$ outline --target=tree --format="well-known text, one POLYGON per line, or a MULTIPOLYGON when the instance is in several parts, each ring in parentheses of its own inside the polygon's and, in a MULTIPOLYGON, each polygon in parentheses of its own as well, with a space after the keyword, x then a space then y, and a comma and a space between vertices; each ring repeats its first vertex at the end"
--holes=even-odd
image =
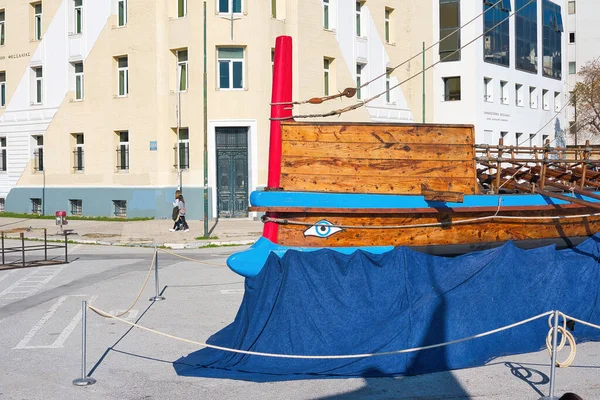
POLYGON ((571 105, 575 107, 576 123, 575 132, 580 131, 587 132, 593 135, 600 135, 600 57, 587 63, 583 66, 578 74, 579 81, 575 86, 570 99, 571 105))

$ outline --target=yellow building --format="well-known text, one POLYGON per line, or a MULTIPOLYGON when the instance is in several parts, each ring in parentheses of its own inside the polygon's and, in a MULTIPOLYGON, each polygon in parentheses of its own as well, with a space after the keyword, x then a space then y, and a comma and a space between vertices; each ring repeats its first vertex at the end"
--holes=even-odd
MULTIPOLYGON (((207 149, 209 218, 246 217, 249 192, 266 184, 273 46, 279 34, 293 37, 293 95, 295 100, 331 94, 382 75, 381 79, 361 90, 360 98, 294 107, 294 115, 330 111, 368 98, 422 70, 421 56, 392 72, 388 70, 421 50, 422 42, 432 43, 431 6, 431 2, 378 0, 359 2, 351 0, 202 0, 45 0, 30 3, 18 0, 0 0, 0 86, 2 105, 0 116, 0 203, 7 211, 52 214, 57 210, 88 216, 169 217, 175 188, 181 186, 188 206, 188 219, 203 219, 204 177, 204 130, 203 109, 207 107, 207 149), (206 100, 203 93, 204 58, 207 72, 206 100), (204 6, 206 6, 206 56, 204 46, 204 6)), ((350 113, 342 115, 341 120, 394 122, 422 120, 423 85, 420 77, 350 113)))

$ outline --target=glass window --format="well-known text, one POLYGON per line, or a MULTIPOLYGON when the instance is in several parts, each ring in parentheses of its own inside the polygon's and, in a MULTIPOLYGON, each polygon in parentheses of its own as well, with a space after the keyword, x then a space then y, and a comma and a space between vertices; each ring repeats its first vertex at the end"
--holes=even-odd
POLYGON ((5 12, 4 10, 0 10, 0 46, 3 46, 5 43, 5 12))
POLYGON ((564 31, 560 6, 548 0, 543 0, 543 75, 555 79, 562 79, 562 51, 561 42, 562 32, 564 31))
POLYGON ((0 137, 0 171, 7 171, 7 141, 6 137, 0 137))
POLYGON ((242 0, 219 0, 218 5, 219 3, 219 12, 222 13, 235 13, 241 13, 242 9, 242 0))
POLYGON ((522 107, 523 105, 523 85, 519 84, 515 84, 516 100, 516 105, 522 107))
POLYGON ((277 17, 277 0, 271 0, 271 17, 276 19, 277 17))
POLYGON ((447 78, 443 78, 444 84, 444 101, 456 101, 461 100, 461 87, 460 77, 449 77, 447 78))
POLYGON ((329 29, 329 9, 330 5, 329 4, 329 0, 322 0, 323 12, 323 28, 325 29, 329 29))
POLYGON ((493 102, 493 80, 490 78, 484 77, 484 101, 489 102, 493 102))
POLYGON ((40 198, 31 198, 32 212, 32 213, 37 214, 41 214, 42 212, 42 199, 40 198))
POLYGON ((179 128, 179 136, 177 144, 178 145, 174 148, 175 152, 175 160, 174 167, 181 169, 188 169, 190 160, 189 155, 189 128, 179 128))
POLYGON ((509 104, 509 95, 508 82, 504 81, 500 81, 500 100, 502 104, 509 104))
POLYGON ((384 26, 385 42, 387 43, 391 43, 391 17, 393 10, 393 9, 385 7, 385 19, 384 26))
POLYGON ((41 40, 42 34, 42 5, 43 4, 39 3, 34 5, 34 40, 41 40))
POLYGON ((534 109, 538 108, 537 107, 537 94, 536 87, 529 86, 529 99, 530 107, 534 109))
POLYGON ((575 14, 576 12, 576 6, 575 1, 569 1, 568 4, 568 13, 571 14, 575 14))
POLYGON ((82 215, 82 200, 80 199, 69 199, 70 209, 71 215, 82 215))
POLYGON ((74 64, 75 80, 75 100, 83 100, 84 94, 84 80, 83 63, 79 62, 74 64))
POLYGON ((569 43, 575 43, 575 32, 570 32, 569 35, 569 43))
POLYGON ((569 62, 569 74, 576 74, 576 62, 569 62))
POLYGON ((6 72, 1 70, 0 75, 0 107, 5 107, 6 105, 6 72))
POLYGON ((83 5, 83 0, 74 0, 74 34, 78 34, 82 33, 82 20, 83 14, 82 16, 83 9, 82 11, 83 5))
POLYGON ((324 95, 327 96, 329 95, 330 79, 330 68, 331 60, 326 58, 324 58, 324 95))
POLYGON ((34 93, 33 104, 41 104, 43 101, 43 72, 42 67, 33 68, 34 76, 34 93))
POLYGON ((386 71, 386 103, 391 103, 391 95, 390 91, 391 85, 391 76, 392 70, 391 68, 387 68, 386 71))
POLYGON ((77 134, 73 134, 75 141, 75 147, 73 153, 74 157, 73 166, 75 172, 84 172, 84 134, 79 133, 77 134))
POLYGON ((180 18, 185 17, 187 14, 187 0, 177 0, 178 8, 177 6, 178 14, 177 13, 178 18, 180 18))
POLYGON ((124 171, 129 169, 129 131, 120 131, 116 133, 119 141, 117 149, 117 170, 124 171))
POLYGON ((219 89, 244 89, 244 48, 238 47, 218 48, 218 60, 219 82, 219 89))
POLYGON ((440 38, 439 53, 441 61, 456 61, 460 60, 460 30, 456 31, 460 26, 460 0, 440 0, 440 38))
POLYGON ((122 27, 126 25, 127 23, 127 0, 118 0, 118 26, 122 27))
POLYGON ((363 82, 362 74, 364 69, 364 64, 357 64, 356 67, 356 83, 357 91, 356 93, 357 99, 362 99, 362 90, 361 86, 363 82))
POLYGON ((510 60, 510 40, 509 29, 510 1, 506 1, 498 2, 494 0, 485 0, 484 3, 484 61, 506 66, 509 66, 510 60))
POLYGON ((356 36, 361 38, 362 34, 361 24, 362 6, 362 2, 358 1, 357 0, 356 5, 355 21, 356 29, 356 36))
POLYGON ((537 5, 535 0, 528 4, 529 0, 516 0, 515 8, 517 9, 516 18, 516 68, 522 70, 534 73, 538 73, 538 39, 537 32, 538 28, 537 19, 537 5))
POLYGON ((117 57, 118 71, 118 96, 123 97, 128 95, 128 57, 117 57))
POLYGON ((178 91, 184 91, 188 89, 188 50, 177 50, 178 68, 178 91))
POLYGON ((44 170, 44 149, 43 145, 44 143, 42 135, 32 136, 34 143, 34 172, 39 172, 44 170))

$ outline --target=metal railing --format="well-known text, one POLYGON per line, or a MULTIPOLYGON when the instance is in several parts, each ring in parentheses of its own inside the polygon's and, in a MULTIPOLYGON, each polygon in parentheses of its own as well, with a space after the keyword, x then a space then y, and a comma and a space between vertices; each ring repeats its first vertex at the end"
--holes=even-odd
POLYGON ((7 247, 5 241, 14 238, 8 237, 4 231, 0 232, 1 250, 1 260, 0 269, 18 268, 61 264, 68 263, 68 247, 67 232, 64 233, 64 243, 56 244, 49 244, 47 237, 47 230, 43 229, 44 233, 43 244, 25 245, 25 236, 23 232, 19 233, 20 246, 13 246, 7 247), (64 260, 60 259, 48 259, 48 251, 53 249, 64 249, 64 260), (44 258, 36 257, 30 258, 28 262, 26 259, 26 252, 36 252, 44 251, 44 258), (20 254, 21 258, 7 264, 6 255, 15 253, 20 254))

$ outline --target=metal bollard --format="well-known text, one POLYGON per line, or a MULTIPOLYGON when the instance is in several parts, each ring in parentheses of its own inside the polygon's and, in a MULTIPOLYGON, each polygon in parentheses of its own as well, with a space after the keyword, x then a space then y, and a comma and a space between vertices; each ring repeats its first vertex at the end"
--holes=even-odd
POLYGON ((161 296, 160 295, 159 285, 158 266, 158 252, 156 246, 155 248, 155 255, 154 259, 155 273, 155 296, 149 299, 149 301, 161 301, 166 299, 165 297, 161 296))
POLYGON ((22 266, 25 267, 25 246, 24 237, 24 233, 20 233, 20 236, 22 248, 22 266))
POLYGON ((86 319, 87 305, 87 301, 82 301, 82 358, 81 373, 81 377, 76 379, 72 381, 73 385, 80 386, 87 386, 96 383, 95 379, 87 376, 86 369, 86 319))
POLYGON ((554 324, 552 342, 552 348, 551 367, 549 387, 549 396, 545 396, 539 399, 541 400, 559 400, 559 398, 554 395, 555 387, 555 380, 557 352, 557 345, 558 327, 559 311, 555 309, 554 314, 554 324))

